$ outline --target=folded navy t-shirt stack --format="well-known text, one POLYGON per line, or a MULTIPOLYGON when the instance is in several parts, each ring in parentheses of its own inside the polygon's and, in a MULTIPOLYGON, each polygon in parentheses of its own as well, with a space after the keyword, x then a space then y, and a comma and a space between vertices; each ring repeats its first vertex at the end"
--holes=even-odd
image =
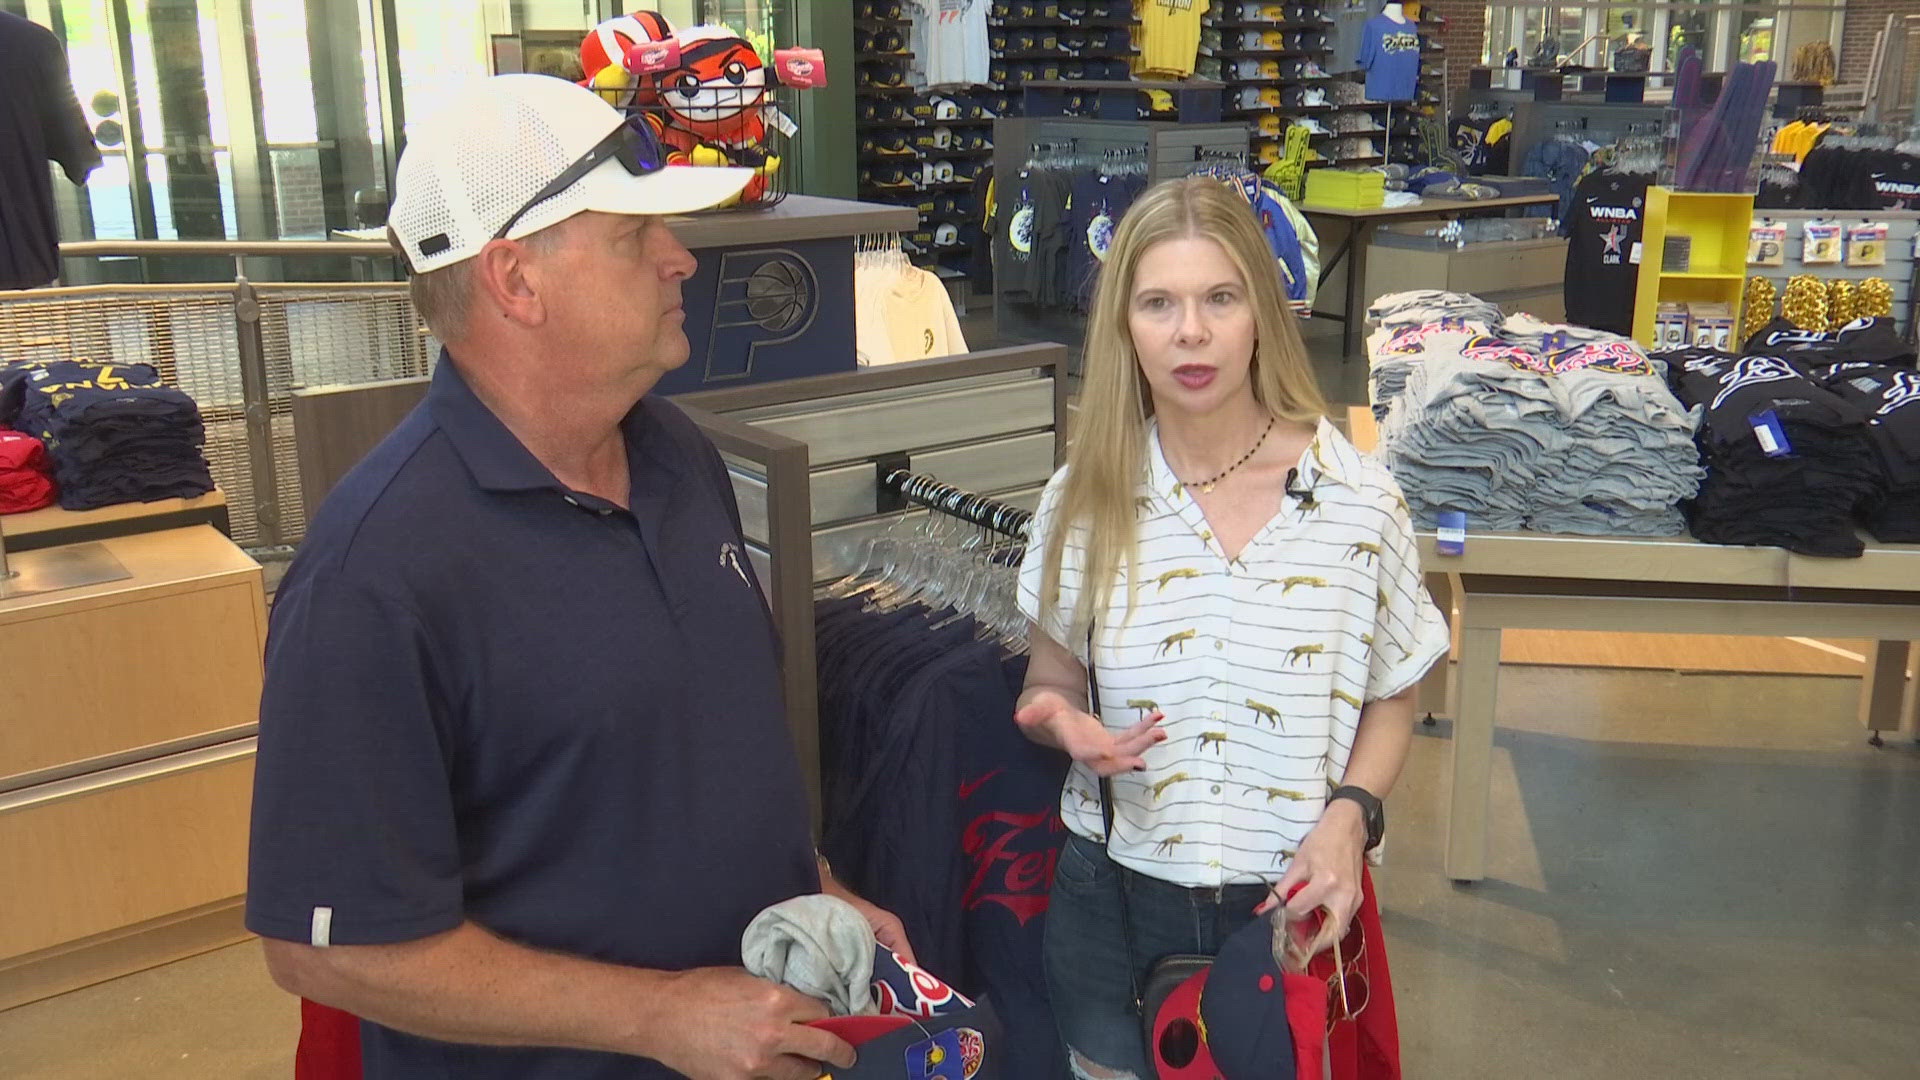
POLYGON ((1857 557, 1865 550, 1854 524, 1856 510, 1883 496, 1884 475, 1869 438, 1869 415, 1862 407, 1822 387, 1806 367, 1788 357, 1733 355, 1691 348, 1662 354, 1675 393, 1683 403, 1706 409, 1699 441, 1708 476, 1687 511, 1693 536, 1709 543, 1778 547, 1811 556, 1857 557))
POLYGON ((1882 490, 1861 507, 1861 520, 1869 532, 1882 543, 1920 543, 1920 373, 1908 367, 1858 362, 1833 365, 1823 371, 1822 386, 1868 413, 1871 441, 1884 472, 1882 490))
POLYGON ((151 365, 62 362, 11 365, 0 370, 0 422, 35 436, 46 446, 60 490, 60 506, 70 510, 85 510, 123 503, 196 496, 213 490, 214 485, 203 452, 204 428, 197 405, 188 395, 162 384, 158 373, 151 365))

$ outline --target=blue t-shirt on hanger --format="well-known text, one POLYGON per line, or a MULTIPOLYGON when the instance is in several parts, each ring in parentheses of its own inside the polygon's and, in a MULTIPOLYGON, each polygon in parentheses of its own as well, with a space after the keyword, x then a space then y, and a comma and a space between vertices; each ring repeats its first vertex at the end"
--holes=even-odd
POLYGON ((1411 101, 1416 96, 1420 69, 1420 43, 1416 25, 1411 22, 1399 22, 1383 14, 1368 20, 1362 31, 1357 65, 1367 71, 1366 96, 1371 101, 1411 101))

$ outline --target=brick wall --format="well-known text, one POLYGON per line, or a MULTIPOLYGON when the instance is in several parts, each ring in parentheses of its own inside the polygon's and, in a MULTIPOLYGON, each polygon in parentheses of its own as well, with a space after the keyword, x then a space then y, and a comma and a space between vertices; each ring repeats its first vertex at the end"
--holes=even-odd
POLYGON ((274 149, 269 152, 275 188, 278 237, 288 239, 325 239, 327 234, 324 194, 318 151, 303 149, 274 149))
POLYGON ((1846 83, 1863 83, 1871 61, 1876 35, 1884 28, 1888 14, 1920 14, 1920 4, 1913 0, 1847 0, 1845 7, 1843 40, 1836 44, 1839 67, 1839 81, 1846 83))
MULTIPOLYGON (((1430 0, 1428 7, 1448 20, 1447 31, 1438 39, 1447 49, 1449 85, 1455 96, 1467 86, 1471 69, 1480 62, 1485 43, 1487 8, 1486 3, 1464 0, 1430 0)), ((1889 4, 1914 2, 1910 0, 1883 0, 1889 4)))

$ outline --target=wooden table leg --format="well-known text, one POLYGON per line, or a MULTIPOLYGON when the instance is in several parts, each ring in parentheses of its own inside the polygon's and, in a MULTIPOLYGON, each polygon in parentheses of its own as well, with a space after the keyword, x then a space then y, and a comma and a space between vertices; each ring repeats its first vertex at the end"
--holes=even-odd
POLYGON ((1454 646, 1447 657, 1443 657, 1420 684, 1417 703, 1417 710, 1430 721, 1436 715, 1452 717, 1458 713, 1458 684, 1456 668, 1453 659, 1459 655, 1458 638, 1459 599, 1462 594, 1458 588, 1457 575, 1442 573, 1431 573, 1425 576, 1429 592, 1451 629, 1454 646))
POLYGON ((1452 772, 1444 868, 1448 877, 1458 882, 1476 881, 1485 877, 1491 770, 1502 637, 1500 629, 1463 629, 1459 665, 1459 705, 1453 729, 1452 772))
POLYGON ((1373 233, 1372 223, 1366 219, 1356 219, 1352 224, 1351 246, 1347 260, 1347 282, 1345 306, 1346 320, 1342 326, 1343 360, 1352 358, 1360 353, 1359 347, 1370 301, 1364 294, 1367 256, 1373 233))
POLYGON ((1920 741, 1920 642, 1914 642, 1910 647, 1908 663, 1909 678, 1902 704, 1900 730, 1910 738, 1920 741))
POLYGON ((1869 657, 1863 680, 1859 708, 1860 721, 1870 732, 1870 745, 1883 745, 1881 732, 1901 730, 1906 719, 1906 705, 1909 699, 1907 683, 1909 656, 1914 647, 1907 642, 1893 641, 1878 641, 1869 657))

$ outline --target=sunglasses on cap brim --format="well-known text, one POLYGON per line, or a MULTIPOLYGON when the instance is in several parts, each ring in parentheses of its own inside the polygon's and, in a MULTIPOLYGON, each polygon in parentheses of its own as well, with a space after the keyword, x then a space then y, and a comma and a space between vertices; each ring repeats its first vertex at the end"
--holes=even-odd
POLYGON ((620 124, 590 150, 537 192, 511 216, 493 235, 492 239, 503 239, 518 221, 537 205, 562 193, 609 159, 618 161, 628 174, 637 177, 653 173, 665 167, 665 155, 657 139, 642 117, 635 117, 620 124))

